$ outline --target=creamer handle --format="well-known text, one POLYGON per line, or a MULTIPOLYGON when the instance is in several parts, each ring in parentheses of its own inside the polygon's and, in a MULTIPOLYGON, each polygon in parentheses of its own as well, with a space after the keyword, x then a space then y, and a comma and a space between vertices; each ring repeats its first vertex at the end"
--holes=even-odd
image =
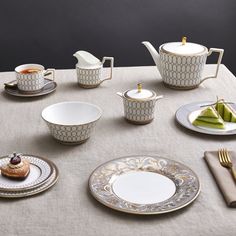
POLYGON ((106 60, 110 61, 110 74, 108 78, 102 79, 100 83, 104 82, 106 80, 111 80, 112 78, 114 63, 114 58, 112 57, 103 57, 102 64, 104 64, 106 60))

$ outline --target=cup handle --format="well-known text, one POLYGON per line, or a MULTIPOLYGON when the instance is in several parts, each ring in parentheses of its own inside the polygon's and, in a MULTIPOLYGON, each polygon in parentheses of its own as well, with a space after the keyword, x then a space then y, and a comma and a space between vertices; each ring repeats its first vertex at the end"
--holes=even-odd
POLYGON ((53 76, 51 76, 52 78, 51 79, 47 78, 50 80, 52 80, 44 84, 43 88, 49 84, 53 83, 55 79, 55 70, 56 69, 50 68, 46 70, 44 74, 45 77, 51 75, 53 76))
POLYGON ((51 68, 50 68, 46 70, 44 74, 45 77, 51 75, 52 75, 52 78, 50 80, 54 81, 55 79, 55 69, 51 68))
POLYGON ((109 77, 102 80, 101 81, 100 83, 104 82, 106 80, 111 80, 112 78, 113 69, 114 65, 114 58, 112 57, 103 57, 102 64, 106 63, 104 62, 106 61, 110 61, 110 73, 109 77))
POLYGON ((224 53, 224 49, 212 48, 210 48, 207 56, 209 56, 214 52, 219 53, 217 64, 216 71, 214 75, 208 76, 202 79, 200 83, 200 84, 206 80, 208 79, 215 78, 217 77, 219 70, 219 69, 222 59, 224 53))

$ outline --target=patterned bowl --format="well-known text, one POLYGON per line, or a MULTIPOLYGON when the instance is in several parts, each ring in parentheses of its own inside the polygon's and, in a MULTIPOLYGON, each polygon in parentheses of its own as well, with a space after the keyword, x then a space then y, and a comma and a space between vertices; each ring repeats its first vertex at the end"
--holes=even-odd
POLYGON ((91 104, 83 102, 78 102, 64 102, 51 105, 45 108, 42 112, 42 119, 46 122, 53 137, 60 142, 64 144, 79 144, 85 142, 90 136, 97 122, 100 118, 102 114, 102 110, 98 106, 91 104))

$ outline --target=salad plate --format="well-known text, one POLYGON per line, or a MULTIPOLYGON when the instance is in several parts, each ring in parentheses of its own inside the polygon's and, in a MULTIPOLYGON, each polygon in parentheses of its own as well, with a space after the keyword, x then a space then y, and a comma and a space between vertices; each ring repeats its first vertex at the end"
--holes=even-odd
POLYGON ((127 213, 148 215, 149 214, 160 214, 175 211, 188 205, 195 200, 200 192, 200 183, 196 174, 188 167, 178 162, 158 156, 150 156, 141 155, 137 156, 130 156, 112 160, 98 167, 91 175, 89 179, 89 188, 92 195, 100 202, 110 208, 127 213))
POLYGON ((51 175, 45 183, 37 187, 31 189, 14 191, 0 191, 0 197, 5 198, 19 198, 26 197, 38 194, 50 188, 54 185, 55 185, 58 179, 59 175, 58 169, 57 169, 56 165, 52 163, 52 173, 51 175))
MULTIPOLYGON (((37 156, 25 154, 24 155, 23 153, 22 158, 30 163, 30 172, 27 178, 26 179, 21 181, 17 180, 9 179, 1 175, 0 176, 0 191, 23 191, 35 188, 40 186, 44 184, 51 176, 53 171, 53 167, 51 161, 45 159, 37 156)), ((9 163, 10 157, 6 156, 0 158, 0 167, 9 163)))
MULTIPOLYGON (((215 103, 214 101, 205 101, 203 102, 197 102, 184 105, 179 108, 176 112, 175 117, 177 122, 184 127, 190 130, 200 133, 214 135, 235 135, 236 133, 236 123, 226 122, 225 123, 225 128, 223 129, 209 128, 211 127, 196 126, 191 123, 194 121, 204 108, 211 105, 215 103)), ((234 103, 233 103, 229 105, 231 105, 233 109, 236 109, 236 104, 234 103)))

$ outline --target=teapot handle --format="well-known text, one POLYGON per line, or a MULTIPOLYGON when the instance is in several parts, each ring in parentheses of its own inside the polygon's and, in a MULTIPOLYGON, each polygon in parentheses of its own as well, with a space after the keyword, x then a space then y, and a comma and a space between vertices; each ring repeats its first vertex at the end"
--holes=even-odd
POLYGON ((110 61, 110 73, 109 77, 102 80, 101 81, 100 83, 104 82, 106 80, 111 80, 112 79, 112 75, 114 64, 114 58, 112 57, 103 57, 102 62, 103 65, 107 59, 107 61, 110 61))
POLYGON ((206 80, 208 79, 215 78, 217 77, 219 70, 219 69, 222 59, 224 53, 224 49, 212 48, 210 48, 207 56, 209 56, 214 52, 219 53, 217 64, 216 71, 214 75, 208 76, 202 79, 200 83, 200 84, 206 80))

